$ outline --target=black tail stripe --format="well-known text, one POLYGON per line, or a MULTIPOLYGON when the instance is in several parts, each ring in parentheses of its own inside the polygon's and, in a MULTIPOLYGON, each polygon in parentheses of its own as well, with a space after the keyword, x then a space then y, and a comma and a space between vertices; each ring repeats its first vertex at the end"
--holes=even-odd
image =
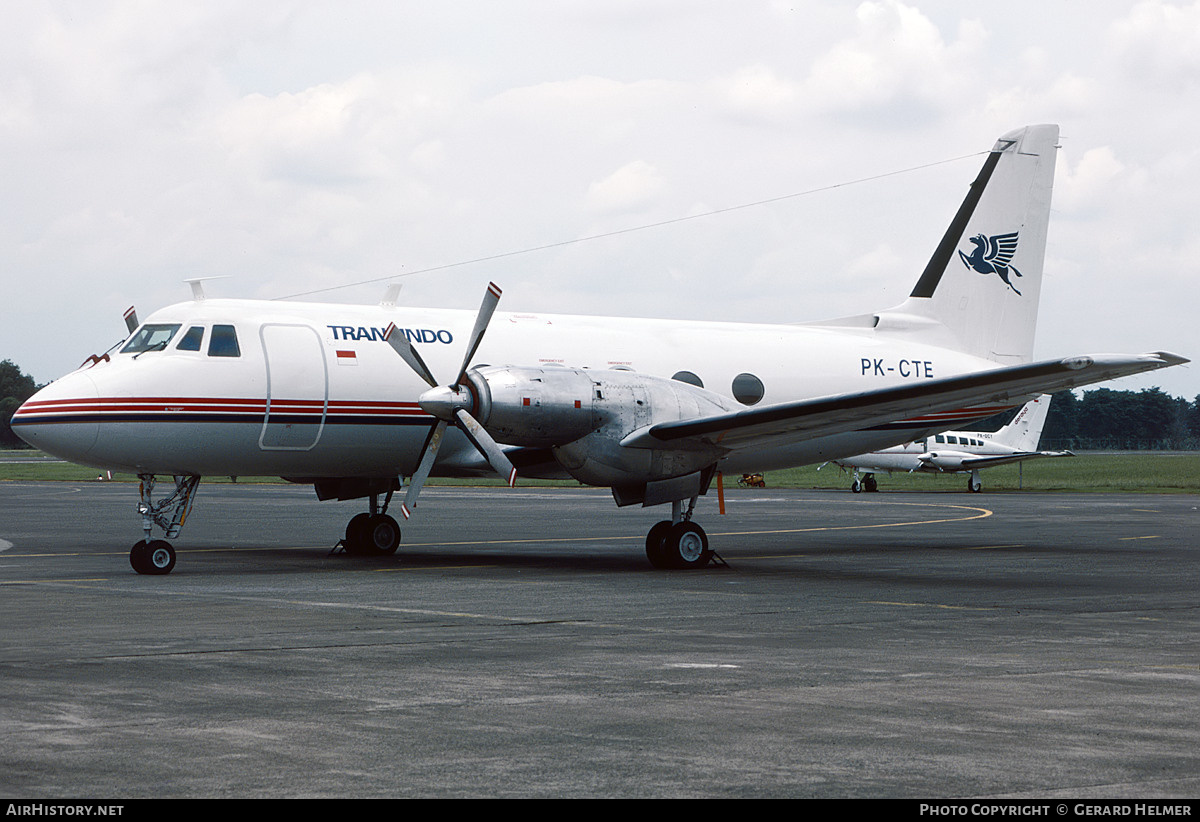
POLYGON ((990 153, 979 174, 971 185, 968 193, 917 283, 909 296, 928 298, 932 296, 965 230, 966 226, 979 202, 990 178, 1003 152, 1002 149, 990 153))

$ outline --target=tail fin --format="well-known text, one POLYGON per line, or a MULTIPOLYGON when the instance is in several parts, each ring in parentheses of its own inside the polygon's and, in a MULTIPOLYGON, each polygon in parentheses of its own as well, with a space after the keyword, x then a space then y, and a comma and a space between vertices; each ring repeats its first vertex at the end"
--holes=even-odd
POLYGON ((1051 395, 1041 395, 1021 408, 1010 423, 993 434, 992 440, 1015 448, 1022 451, 1036 451, 1038 446, 1047 416, 1051 399, 1051 395))
POLYGON ((1027 362, 1031 359, 1042 277, 1058 134, 1057 125, 1032 125, 1003 135, 993 147, 975 181, 908 299, 901 305, 878 314, 875 331, 947 347, 1006 364, 1027 362))

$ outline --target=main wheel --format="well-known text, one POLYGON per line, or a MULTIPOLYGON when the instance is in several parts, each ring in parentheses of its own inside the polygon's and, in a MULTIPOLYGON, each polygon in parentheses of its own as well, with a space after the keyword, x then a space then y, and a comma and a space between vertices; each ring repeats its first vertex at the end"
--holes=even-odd
POLYGON ((701 568, 708 564, 714 554, 708 547, 707 535, 701 527, 691 522, 679 522, 671 526, 664 541, 664 551, 671 568, 688 570, 701 568))
POLYGON ((176 555, 174 549, 168 542, 161 540, 146 541, 142 540, 132 547, 129 557, 131 566, 138 574, 151 575, 164 575, 170 573, 176 563, 176 555))
POLYGON ((364 513, 359 513, 350 520, 347 525, 343 544, 347 553, 353 555, 361 555, 366 553, 367 541, 366 528, 371 515, 364 513))
POLYGON ((348 554, 360 556, 372 556, 389 555, 395 553, 401 541, 401 533, 398 523, 390 515, 360 513, 351 519, 347 526, 344 544, 348 554))
POLYGON ((878 488, 877 482, 873 474, 869 474, 864 477, 863 483, 863 487, 866 492, 877 492, 878 488))
POLYGON ((972 476, 968 481, 968 490, 973 493, 978 493, 982 491, 982 482, 977 480, 972 476))
POLYGON ((390 555, 395 553, 401 541, 401 530, 396 520, 387 514, 376 514, 369 516, 364 529, 366 552, 373 555, 390 555))
POLYGON ((650 529, 646 539, 646 554, 652 566, 659 569, 664 569, 672 567, 666 550, 666 536, 671 529, 672 523, 668 519, 659 522, 650 529))

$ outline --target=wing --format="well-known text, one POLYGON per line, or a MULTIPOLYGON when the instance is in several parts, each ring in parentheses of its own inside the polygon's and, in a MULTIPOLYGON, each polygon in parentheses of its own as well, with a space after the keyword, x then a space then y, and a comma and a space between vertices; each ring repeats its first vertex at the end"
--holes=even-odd
POLYGON ((1018 232, 1013 232, 1006 234, 993 236, 989 240, 989 250, 986 256, 987 260, 999 266, 1008 266, 1016 252, 1018 243, 1018 232))
POLYGON ((1018 405, 1043 394, 1188 362, 1186 358, 1165 352, 1138 355, 1096 355, 997 368, 961 376, 856 393, 843 394, 748 409, 694 419, 653 424, 633 432, 622 440, 623 446, 659 449, 685 449, 714 445, 727 451, 785 445, 830 435, 883 426, 905 420, 960 411, 952 420, 939 416, 929 427, 945 422, 945 428, 951 428, 961 420, 983 419, 996 412, 996 406, 1018 405))
POLYGON ((962 460, 962 469, 980 469, 1018 462, 1030 459, 1049 457, 1073 457, 1075 453, 1069 451, 1051 451, 1019 452, 1003 456, 989 457, 975 457, 962 460))

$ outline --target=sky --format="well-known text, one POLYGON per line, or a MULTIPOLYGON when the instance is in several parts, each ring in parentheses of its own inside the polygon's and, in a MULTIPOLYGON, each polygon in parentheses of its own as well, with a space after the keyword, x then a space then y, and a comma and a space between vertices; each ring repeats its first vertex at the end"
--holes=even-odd
MULTIPOLYGON (((907 296, 997 136, 1029 123, 1058 123, 1061 135, 1035 358, 1163 350, 1200 358, 1200 237, 1195 229, 1200 172, 1200 2, 1079 0, 733 1, 666 0, 382 2, 0 0, 0 355, 44 383, 124 337, 123 311, 132 303, 141 315, 191 297, 186 278, 221 277, 205 285, 209 296, 377 303, 390 283, 401 283, 403 304, 476 309, 489 280, 504 288, 501 310, 763 322, 816 320, 891 308, 907 296)), ((1155 386, 1190 400, 1200 394, 1200 366, 1188 365, 1105 384, 1126 391, 1155 386)))

